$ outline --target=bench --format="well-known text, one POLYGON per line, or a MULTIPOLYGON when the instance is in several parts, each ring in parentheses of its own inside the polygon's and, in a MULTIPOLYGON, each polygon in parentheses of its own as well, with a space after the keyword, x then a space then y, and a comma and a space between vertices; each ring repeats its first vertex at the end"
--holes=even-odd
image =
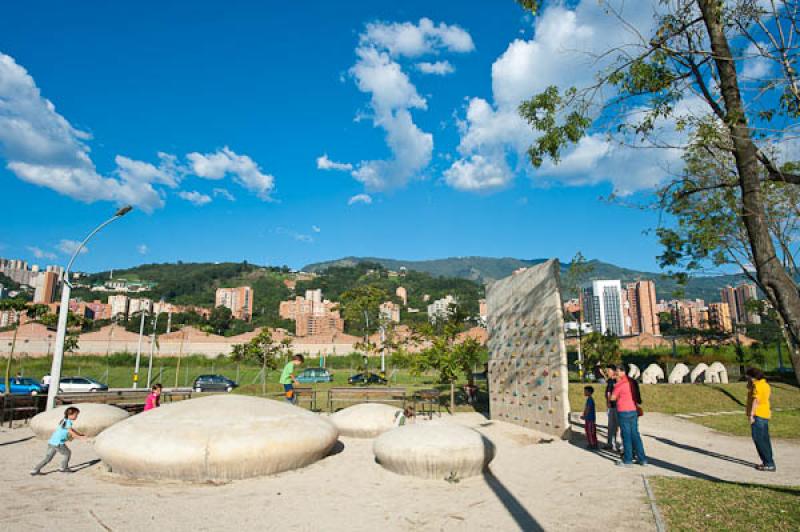
POLYGON ((405 407, 407 397, 405 388, 364 387, 362 388, 340 388, 330 388, 328 391, 328 408, 329 412, 334 412, 334 406, 336 402, 347 402, 351 403, 366 402, 398 403, 401 407, 405 407))
POLYGON ((414 391, 412 398, 416 416, 417 415, 428 415, 429 419, 433 419, 434 409, 435 407, 440 418, 441 416, 442 406, 440 401, 441 391, 437 389, 425 389, 414 391), (421 405, 421 409, 417 411, 417 405, 421 405))
POLYGON ((8 418, 8 427, 11 428, 14 420, 21 419, 26 421, 45 409, 46 405, 46 395, 17 395, 12 394, 0 396, 0 427, 8 418))

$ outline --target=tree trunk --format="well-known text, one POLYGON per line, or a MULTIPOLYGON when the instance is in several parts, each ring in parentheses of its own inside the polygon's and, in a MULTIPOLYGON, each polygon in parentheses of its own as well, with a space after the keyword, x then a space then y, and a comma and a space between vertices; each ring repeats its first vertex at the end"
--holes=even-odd
POLYGON ((725 32, 721 14, 723 4, 718 0, 697 0, 708 32, 715 63, 719 74, 720 88, 726 111, 726 124, 731 135, 742 197, 742 217, 747 233, 759 284, 785 323, 790 340, 791 358, 798 381, 800 381, 800 293, 796 284, 779 260, 768 228, 765 209, 761 192, 761 166, 757 156, 757 149, 752 139, 739 89, 735 65, 725 32))
POLYGON ((450 405, 451 415, 455 415, 455 382, 451 382, 450 393, 450 405))

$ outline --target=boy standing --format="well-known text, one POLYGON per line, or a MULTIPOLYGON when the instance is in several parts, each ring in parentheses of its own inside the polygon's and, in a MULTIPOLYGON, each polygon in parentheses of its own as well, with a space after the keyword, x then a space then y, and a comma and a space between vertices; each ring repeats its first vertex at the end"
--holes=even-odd
POLYGON ((605 449, 617 452, 621 449, 617 439, 617 435, 619 427, 617 416, 617 406, 616 401, 611 400, 611 398, 616 381, 616 366, 610 365, 606 367, 606 386, 605 395, 607 407, 608 420, 607 441, 605 449))
POLYGON ((585 423, 585 430, 588 448, 594 450, 598 449, 598 444, 596 432, 596 410, 594 400, 592 396, 594 391, 593 386, 585 386, 584 391, 584 396, 587 397, 583 414, 581 418, 585 423))
POLYGON ((304 363, 304 359, 303 355, 298 354, 293 356, 292 360, 285 365, 280 378, 279 382, 283 385, 285 394, 286 401, 296 405, 296 398, 294 392, 294 385, 298 383, 294 374, 295 369, 304 363))

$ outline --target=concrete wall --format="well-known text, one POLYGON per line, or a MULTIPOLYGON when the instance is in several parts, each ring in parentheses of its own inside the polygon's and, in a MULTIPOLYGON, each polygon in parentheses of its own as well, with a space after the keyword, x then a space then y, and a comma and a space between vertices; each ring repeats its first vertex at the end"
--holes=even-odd
POLYGON ((487 288, 488 325, 490 414, 493 419, 497 419, 565 438, 569 436, 568 414, 570 409, 568 398, 567 356, 564 332, 563 307, 559 287, 559 265, 557 260, 551 260, 491 284, 487 288))

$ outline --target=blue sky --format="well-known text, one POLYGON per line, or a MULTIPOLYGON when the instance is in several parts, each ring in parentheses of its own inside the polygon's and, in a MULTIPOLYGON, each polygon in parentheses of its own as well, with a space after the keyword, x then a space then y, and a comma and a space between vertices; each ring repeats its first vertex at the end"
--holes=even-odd
POLYGON ((121 204, 132 200, 137 209, 95 238, 77 268, 90 271, 163 261, 246 261, 294 266, 353 254, 418 259, 463 255, 571 258, 579 249, 585 256, 639 269, 656 270, 657 241, 643 232, 657 223, 657 215, 597 200, 615 190, 640 200, 676 161, 674 155, 629 154, 594 141, 576 148, 559 168, 530 169, 523 156, 532 134, 514 113, 517 101, 549 84, 582 81, 589 71, 553 53, 554 35, 593 29, 587 47, 614 43, 594 0, 582 0, 575 9, 552 5, 536 23, 511 0, 283 2, 13 2, 3 7, 0 30, 0 129, 0 179, 4 217, 0 239, 0 256, 25 258, 40 263, 64 263, 69 246, 121 204))

